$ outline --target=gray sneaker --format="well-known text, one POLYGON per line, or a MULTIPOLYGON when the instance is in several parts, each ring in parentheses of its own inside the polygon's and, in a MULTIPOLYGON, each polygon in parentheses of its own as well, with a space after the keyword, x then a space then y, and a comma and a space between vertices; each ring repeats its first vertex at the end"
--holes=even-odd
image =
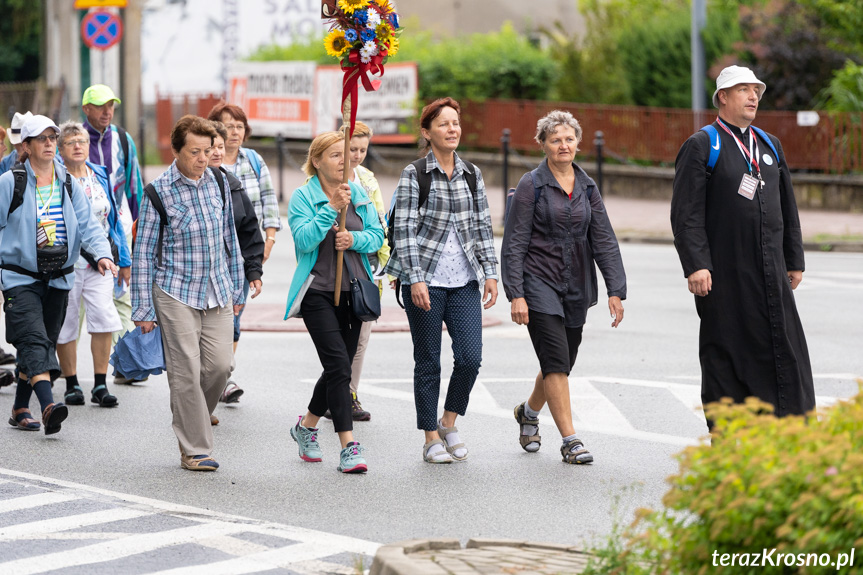
POLYGON ((302 419, 301 415, 297 424, 291 428, 290 433, 291 437, 297 442, 299 449, 299 455, 302 460, 309 462, 322 462, 322 452, 317 441, 318 428, 306 428, 301 425, 302 419))

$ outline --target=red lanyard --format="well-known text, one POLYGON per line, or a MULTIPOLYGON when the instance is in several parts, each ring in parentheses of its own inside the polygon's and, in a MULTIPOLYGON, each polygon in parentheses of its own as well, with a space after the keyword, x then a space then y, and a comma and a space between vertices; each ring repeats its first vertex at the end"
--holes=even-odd
POLYGON ((752 166, 754 165, 757 174, 760 180, 760 168, 757 160, 759 153, 758 143, 754 136, 753 131, 750 127, 750 143, 749 150, 746 149, 741 141, 725 124, 721 119, 717 118, 718 124, 730 135, 735 139, 739 149, 749 164, 749 172, 752 173, 752 166), (754 155, 752 154, 753 140, 755 149, 754 155))

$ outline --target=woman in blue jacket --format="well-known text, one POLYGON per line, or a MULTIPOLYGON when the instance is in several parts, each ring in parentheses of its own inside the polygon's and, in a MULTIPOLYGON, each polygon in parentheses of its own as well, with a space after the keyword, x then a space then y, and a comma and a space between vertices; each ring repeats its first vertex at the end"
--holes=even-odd
POLYGON ((42 422, 46 435, 58 432, 69 412, 62 402, 54 403, 50 380, 60 374, 55 349, 66 308, 69 291, 74 283, 74 266, 82 247, 94 255, 99 273, 118 273, 103 229, 94 218, 90 204, 79 183, 68 175, 65 167, 55 158, 59 129, 48 117, 36 115, 25 123, 21 133, 23 153, 27 158, 23 166, 0 176, 0 283, 3 291, 7 341, 17 348, 19 377, 10 425, 23 430, 38 430, 40 425, 29 412, 30 397, 35 392, 42 409, 42 422))
POLYGON ((292 194, 289 209, 289 223, 293 237, 298 263, 290 288, 286 317, 302 317, 315 345, 324 370, 316 384, 307 412, 291 430, 291 435, 299 446, 299 455, 304 461, 319 462, 323 456, 317 441, 317 422, 329 408, 341 444, 339 471, 347 473, 361 473, 368 470, 360 446, 353 438, 350 385, 352 361, 356 351, 362 323, 352 311, 349 283, 352 273, 361 278, 371 279, 371 269, 366 255, 377 251, 382 246, 384 235, 376 208, 359 183, 342 184, 342 179, 347 160, 344 154, 344 133, 328 132, 317 136, 311 144, 303 169, 311 179, 292 194), (345 259, 339 306, 334 303, 336 251, 342 251, 345 259), (346 209, 346 231, 339 233, 337 225, 341 209, 346 209))
POLYGON ((69 295, 69 303, 58 341, 57 354, 66 382, 64 400, 67 405, 84 405, 86 399, 77 379, 77 341, 79 334, 79 316, 82 299, 86 312, 87 328, 90 335, 94 370, 94 386, 91 393, 91 402, 104 407, 118 406, 118 399, 108 391, 106 379, 113 333, 122 329, 120 317, 114 304, 114 285, 121 290, 129 284, 131 260, 129 248, 105 168, 87 161, 89 149, 89 135, 82 124, 70 121, 60 125, 59 148, 60 154, 69 173, 80 184, 91 204, 93 215, 113 247, 115 262, 120 268, 118 280, 98 273, 93 255, 84 250, 75 265, 75 283, 69 295))

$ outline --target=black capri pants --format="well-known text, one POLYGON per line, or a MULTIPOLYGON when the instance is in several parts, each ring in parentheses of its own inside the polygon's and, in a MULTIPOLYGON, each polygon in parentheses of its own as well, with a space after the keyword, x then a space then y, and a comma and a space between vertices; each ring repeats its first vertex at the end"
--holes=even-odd
POLYGON ((569 375, 574 365, 582 338, 583 326, 572 328, 565 327, 565 317, 529 310, 528 331, 539 362, 543 377, 553 373, 563 373, 569 375))
POLYGON ((60 368, 56 354, 56 345, 65 317, 69 291, 51 287, 45 282, 37 281, 33 283, 8 289, 3 292, 7 342, 16 347, 18 370, 29 377, 48 372, 53 380, 60 376, 60 368))

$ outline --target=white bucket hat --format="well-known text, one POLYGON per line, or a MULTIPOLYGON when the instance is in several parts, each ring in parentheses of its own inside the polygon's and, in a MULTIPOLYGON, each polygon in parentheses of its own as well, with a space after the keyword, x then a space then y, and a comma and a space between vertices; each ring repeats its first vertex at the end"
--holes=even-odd
POLYGON ((30 137, 38 136, 47 129, 52 128, 57 134, 61 133, 59 129, 51 119, 43 115, 33 115, 25 124, 21 131, 21 139, 25 140, 30 137))
POLYGON ((759 94, 759 102, 766 89, 766 84, 758 79, 752 70, 746 67, 733 65, 723 69, 716 80, 717 86, 712 98, 713 105, 717 108, 719 107, 718 93, 721 90, 735 86, 739 84, 760 84, 762 88, 759 94))
POLYGON ((24 114, 16 112, 12 119, 10 129, 8 134, 10 142, 14 145, 20 144, 22 140, 21 135, 21 131, 25 123, 34 116, 29 110, 24 114))

